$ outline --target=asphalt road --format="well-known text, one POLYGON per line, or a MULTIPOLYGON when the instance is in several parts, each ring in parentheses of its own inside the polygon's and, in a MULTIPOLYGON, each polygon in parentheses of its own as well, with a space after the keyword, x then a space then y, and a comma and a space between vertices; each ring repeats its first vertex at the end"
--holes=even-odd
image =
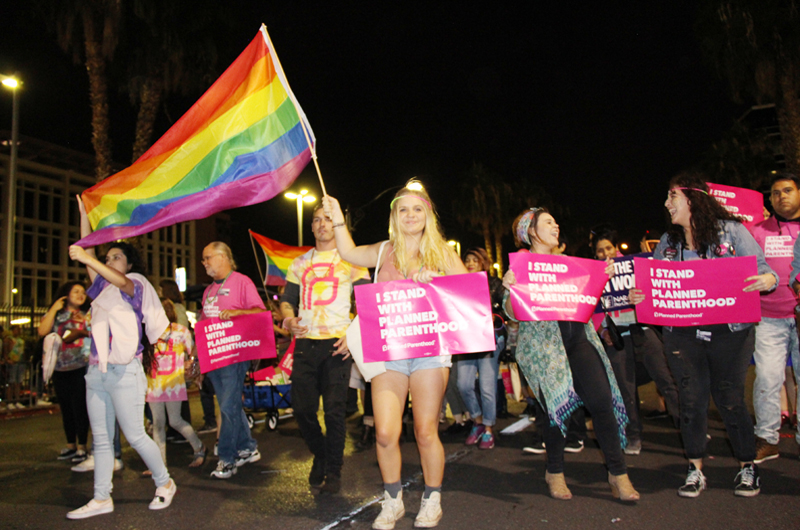
MULTIPOLYGON (((157 513, 146 508, 154 493, 153 481, 140 475, 145 468, 135 451, 123 444, 124 470, 114 474, 115 513, 80 521, 67 521, 66 512, 87 502, 92 497, 92 474, 70 473, 69 464, 55 460, 64 441, 58 411, 0 422, 0 529, 74 529, 246 529, 253 528, 298 529, 368 529, 379 510, 377 499, 383 489, 373 449, 357 453, 354 448, 360 417, 350 417, 341 495, 314 496, 306 485, 311 459, 293 419, 281 420, 276 431, 269 431, 262 422, 253 429, 263 456, 261 461, 244 467, 227 482, 208 477, 217 462, 212 457, 201 470, 189 469, 191 448, 187 445, 168 445, 169 468, 179 488, 171 508, 157 513)), ((733 496, 733 480, 737 470, 720 418, 712 408, 710 455, 705 468, 710 488, 697 499, 680 499, 675 493, 687 471, 679 435, 665 419, 646 423, 642 455, 627 458, 631 479, 643 498, 636 504, 626 504, 612 499, 600 452, 592 438, 583 452, 567 456, 566 476, 574 497, 570 502, 550 499, 544 480, 544 455, 525 455, 520 449, 532 440, 534 426, 514 436, 501 436, 495 449, 486 451, 464 446, 461 439, 444 439, 448 460, 443 487, 444 516, 439 529, 525 529, 532 528, 621 529, 680 529, 797 528, 800 523, 800 463, 797 444, 787 432, 781 442, 781 458, 761 465, 762 494, 750 500, 733 496)), ((412 529, 422 490, 418 455, 413 440, 403 444, 406 515, 396 528, 412 529)), ((652 385, 642 388, 643 408, 650 410, 654 399, 652 385)), ((201 414, 195 394, 191 397, 196 427, 201 414)), ((213 434, 201 435, 206 444, 213 445, 213 434)), ((523 406, 512 403, 512 411, 520 412, 523 406)), ((501 428, 516 420, 500 420, 501 428)))

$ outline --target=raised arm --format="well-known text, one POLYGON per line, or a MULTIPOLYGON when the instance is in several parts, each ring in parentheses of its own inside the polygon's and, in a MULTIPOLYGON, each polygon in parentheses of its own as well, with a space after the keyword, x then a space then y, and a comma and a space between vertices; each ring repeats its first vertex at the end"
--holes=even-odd
POLYGON ((97 274, 101 275, 104 278, 110 283, 128 295, 134 297, 134 284, 128 277, 116 270, 102 263, 81 247, 73 244, 69 249, 70 258, 84 264, 89 272, 90 277, 94 280, 97 274))
POLYGON ((67 296, 63 296, 54 302, 53 304, 45 315, 41 317, 40 323, 38 329, 38 333, 41 338, 49 334, 52 330, 56 315, 59 311, 65 307, 67 296))
POLYGON ((322 200, 324 213, 332 222, 338 252, 342 259, 354 265, 370 268, 376 266, 377 262, 380 243, 369 245, 356 246, 350 234, 338 200, 326 194, 322 200))

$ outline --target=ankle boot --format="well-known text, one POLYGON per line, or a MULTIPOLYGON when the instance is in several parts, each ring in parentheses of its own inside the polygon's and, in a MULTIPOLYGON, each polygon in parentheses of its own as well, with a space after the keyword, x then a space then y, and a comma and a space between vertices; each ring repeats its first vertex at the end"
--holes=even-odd
POLYGON ((610 485, 613 497, 625 501, 636 501, 640 499, 640 495, 634 488, 627 474, 616 476, 609 474, 608 477, 609 485, 610 485))
POLYGON ((572 494, 566 484, 564 475, 563 473, 553 474, 546 472, 545 478, 548 485, 551 497, 560 500, 568 500, 572 498, 572 494))

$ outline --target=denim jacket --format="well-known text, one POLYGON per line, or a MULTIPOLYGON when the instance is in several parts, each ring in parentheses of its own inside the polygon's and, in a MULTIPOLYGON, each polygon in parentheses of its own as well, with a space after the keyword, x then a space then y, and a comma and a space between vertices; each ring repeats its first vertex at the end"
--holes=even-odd
MULTIPOLYGON (((769 273, 775 277, 776 282, 770 292, 778 286, 778 276, 769 266, 766 262, 763 250, 750 233, 741 223, 727 220, 720 222, 718 236, 719 243, 715 247, 708 249, 703 259, 711 259, 750 256, 756 256, 759 275, 769 273)), ((683 245, 679 242, 673 246, 668 242, 668 234, 664 233, 653 254, 653 259, 668 261, 683 261, 683 245)), ((753 323, 729 323, 728 325, 731 331, 738 331, 753 326, 753 323)))

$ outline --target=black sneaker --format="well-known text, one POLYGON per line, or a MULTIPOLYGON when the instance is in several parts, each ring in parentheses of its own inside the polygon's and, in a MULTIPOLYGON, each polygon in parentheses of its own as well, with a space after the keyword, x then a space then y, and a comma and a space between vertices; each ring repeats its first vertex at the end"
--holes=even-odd
POLYGON ((682 497, 695 498, 699 496, 702 491, 706 489, 706 480, 704 475, 701 470, 696 468, 694 464, 690 464, 684 485, 679 488, 678 495, 682 497))
POLYGON ((60 452, 59 456, 56 458, 59 460, 70 460, 76 455, 77 451, 77 449, 64 448, 60 452))
POLYGON ((541 440, 535 442, 529 446, 526 446, 522 449, 524 453, 538 454, 542 454, 546 453, 546 448, 544 442, 541 440))
POLYGON ((316 488, 322 486, 325 480, 325 464, 324 460, 319 458, 315 457, 313 461, 312 467, 309 476, 309 485, 316 488))
POLYGON ((668 418, 670 414, 666 411, 667 410, 663 411, 654 410, 650 412, 643 415, 645 420, 654 420, 668 418))
POLYGON ((326 493, 335 494, 340 492, 341 486, 341 480, 340 476, 332 473, 331 474, 327 474, 323 485, 321 486, 320 491, 326 493))
POLYGON ((753 497, 760 493, 760 481, 757 464, 745 464, 735 478, 735 488, 734 492, 736 496, 753 497))
POLYGON ((580 453, 584 448, 584 442, 581 440, 577 440, 571 441, 566 442, 565 446, 564 451, 570 453, 580 453))
POLYGON ((197 432, 197 434, 204 434, 214 432, 216 432, 218 426, 209 424, 204 424, 197 432))

